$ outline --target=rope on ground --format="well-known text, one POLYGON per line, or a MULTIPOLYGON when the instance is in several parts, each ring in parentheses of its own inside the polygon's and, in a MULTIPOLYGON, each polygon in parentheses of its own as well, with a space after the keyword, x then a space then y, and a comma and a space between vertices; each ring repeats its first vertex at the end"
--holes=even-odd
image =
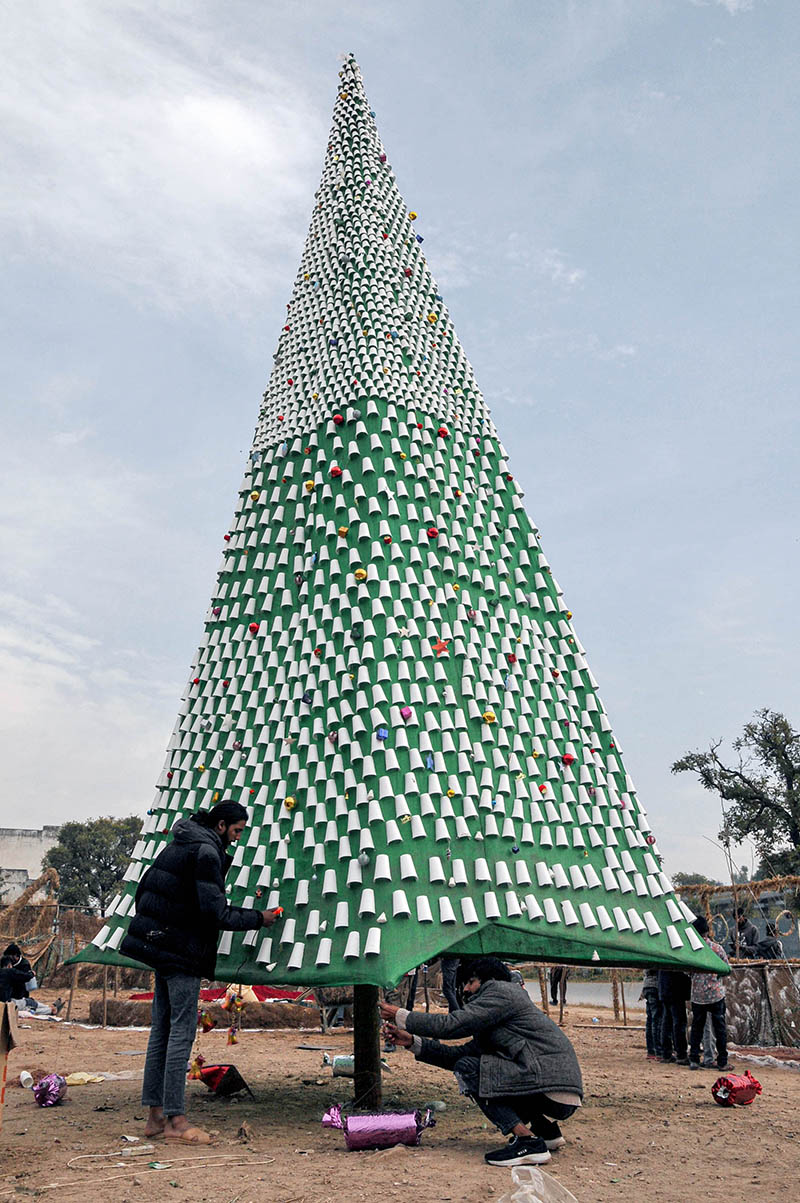
MULTIPOLYGON (((269 1156, 243 1160, 239 1154, 218 1154, 184 1158, 169 1157, 162 1160, 149 1162, 146 1167, 141 1164, 132 1163, 125 1173, 97 1177, 92 1171, 93 1167, 84 1167, 93 1183, 103 1183, 138 1176, 174 1171, 181 1172, 219 1168, 234 1169, 268 1165, 274 1163, 276 1158, 269 1156)), ((52 1190, 84 1189, 87 1181, 86 1175, 76 1180, 50 1183, 35 1188, 37 1193, 52 1190)), ((71 1159, 67 1164, 67 1168, 76 1168, 73 1163, 91 1157, 105 1158, 121 1156, 131 1157, 129 1150, 92 1155, 84 1155, 71 1159)))

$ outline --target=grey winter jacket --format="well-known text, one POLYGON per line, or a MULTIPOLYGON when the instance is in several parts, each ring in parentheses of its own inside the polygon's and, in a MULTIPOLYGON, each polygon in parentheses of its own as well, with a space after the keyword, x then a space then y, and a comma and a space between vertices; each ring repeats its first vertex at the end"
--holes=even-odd
POLYGON ((397 1025, 412 1034, 434 1039, 423 1039, 419 1060, 451 1070, 462 1056, 478 1056, 480 1060, 480 1096, 485 1098, 552 1092, 573 1092, 583 1097, 582 1077, 574 1049, 563 1031, 536 1007, 525 990, 515 983, 490 980, 466 1000, 463 1008, 447 1015, 400 1011, 397 1016, 397 1025), (453 1040, 468 1036, 473 1038, 465 1045, 446 1047, 438 1038, 453 1040))

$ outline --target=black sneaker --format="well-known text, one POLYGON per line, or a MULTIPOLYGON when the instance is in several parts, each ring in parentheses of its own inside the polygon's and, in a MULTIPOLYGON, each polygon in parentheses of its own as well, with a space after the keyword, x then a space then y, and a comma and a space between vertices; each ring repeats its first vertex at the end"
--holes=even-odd
POLYGON ((543 1140, 537 1137, 518 1137, 514 1136, 505 1147, 485 1154, 485 1160, 487 1164, 504 1167, 511 1167, 530 1164, 542 1164, 551 1160, 551 1154, 543 1140))
POLYGON ((544 1141, 548 1150, 553 1151, 564 1146, 566 1141, 557 1122, 548 1120, 541 1115, 532 1120, 529 1125, 534 1135, 544 1141))

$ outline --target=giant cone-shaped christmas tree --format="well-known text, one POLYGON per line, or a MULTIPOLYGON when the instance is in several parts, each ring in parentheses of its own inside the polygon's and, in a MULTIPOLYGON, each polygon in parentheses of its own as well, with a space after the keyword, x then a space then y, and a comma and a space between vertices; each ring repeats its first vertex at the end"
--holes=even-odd
POLYGON ((284 918, 271 930, 221 935, 217 970, 222 981, 392 984, 409 968, 444 951, 608 964, 721 967, 690 925, 691 914, 672 891, 566 607, 424 254, 415 214, 406 208, 383 150, 354 59, 343 65, 325 165, 304 250, 196 659, 151 809, 108 922, 79 959, 130 964, 117 952, 142 874, 168 840, 173 821, 224 798, 246 803, 252 817, 229 878, 232 902, 262 908, 284 905, 284 918))

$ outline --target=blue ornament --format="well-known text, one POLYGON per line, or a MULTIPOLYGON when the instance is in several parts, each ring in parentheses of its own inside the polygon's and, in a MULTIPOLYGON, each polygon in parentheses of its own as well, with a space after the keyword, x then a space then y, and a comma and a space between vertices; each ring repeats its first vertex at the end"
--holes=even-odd
POLYGON ((312 694, 307 690, 302 696, 302 702, 307 705, 310 705, 312 702, 312 694))
POLYGON ((384 741, 388 739, 388 729, 380 726, 377 730, 377 739, 384 741))
POLYGON ((426 766, 428 770, 433 770, 434 764, 433 754, 428 753, 426 757, 426 766))

